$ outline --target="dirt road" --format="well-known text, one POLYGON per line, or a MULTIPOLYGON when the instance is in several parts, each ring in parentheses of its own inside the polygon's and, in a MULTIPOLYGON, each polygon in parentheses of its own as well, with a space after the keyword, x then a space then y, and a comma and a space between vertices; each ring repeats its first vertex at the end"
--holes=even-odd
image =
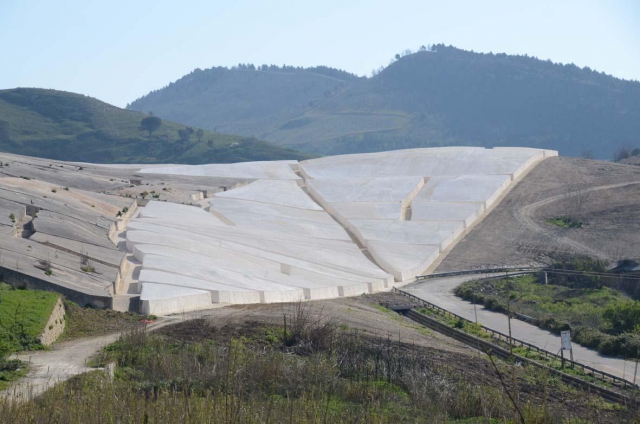
POLYGON ((640 210, 637 206, 640 202, 640 167, 606 162, 559 157, 545 160, 537 166, 509 192, 499 205, 452 249, 437 268, 436 272, 511 266, 537 266, 581 256, 613 260, 625 259, 640 260, 640 245, 637 241, 637 236, 640 232, 640 210), (546 220, 558 216, 568 216, 583 222, 582 228, 562 228, 548 224, 546 220))
MULTIPOLYGON (((411 321, 391 312, 384 312, 376 306, 381 299, 396 296, 389 293, 381 293, 373 295, 304 303, 313 319, 332 319, 338 324, 367 333, 409 342, 413 344, 451 352, 472 354, 472 350, 466 346, 440 334, 429 331, 411 321)), ((86 366, 90 360, 94 357, 106 346, 116 341, 121 333, 114 333, 105 335, 61 342, 54 345, 51 350, 31 352, 16 357, 29 363, 30 370, 28 375, 0 394, 14 398, 28 400, 40 394, 57 383, 65 381, 76 375, 97 369, 86 366)), ((257 304, 255 305, 235 305, 164 317, 148 327, 149 330, 156 330, 169 325, 194 319, 204 318, 219 326, 230 325, 240 325, 248 321, 257 321, 269 324, 281 325, 283 321, 283 314, 292 314, 295 305, 287 304, 257 304)))
MULTIPOLYGON (((49 388, 60 382, 65 381, 74 376, 89 371, 96 370, 96 368, 87 367, 88 362, 104 347, 116 341, 122 333, 118 332, 99 336, 66 341, 56 344, 49 350, 29 352, 17 355, 16 358, 29 363, 29 372, 27 376, 12 384, 10 388, 0 393, 13 398, 29 399, 40 394, 49 388)), ((162 318, 148 327, 152 331, 188 318, 188 316, 174 316, 162 318)))
POLYGON ((556 231, 552 231, 549 226, 541 225, 534 219, 534 212, 538 209, 546 205, 566 199, 588 195, 589 193, 626 187, 640 184, 639 181, 621 183, 604 185, 566 193, 550 197, 527 205, 517 210, 516 216, 519 223, 534 232, 540 233, 550 237, 554 237, 556 243, 565 244, 577 252, 591 257, 605 260, 609 258, 609 254, 596 248, 592 248, 584 244, 565 236, 558 235, 556 231))

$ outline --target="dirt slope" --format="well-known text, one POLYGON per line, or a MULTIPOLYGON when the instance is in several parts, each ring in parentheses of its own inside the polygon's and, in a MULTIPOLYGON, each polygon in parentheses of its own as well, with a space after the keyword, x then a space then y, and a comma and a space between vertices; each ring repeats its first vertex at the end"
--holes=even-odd
POLYGON ((437 268, 437 272, 510 265, 535 265, 544 264, 578 255, 610 260, 629 259, 640 260, 640 244, 638 240, 640 229, 640 169, 634 166, 598 161, 561 157, 546 160, 529 173, 484 220, 475 227, 451 252, 437 268), (583 222, 582 228, 560 228, 544 221, 555 216, 567 216, 583 222))

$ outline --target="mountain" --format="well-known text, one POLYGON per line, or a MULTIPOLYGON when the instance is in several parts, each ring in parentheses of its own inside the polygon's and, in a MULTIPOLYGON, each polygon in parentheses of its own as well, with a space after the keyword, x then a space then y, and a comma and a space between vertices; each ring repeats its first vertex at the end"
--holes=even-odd
POLYGON ((618 79, 590 69, 554 63, 526 56, 475 53, 443 45, 435 45, 430 49, 403 56, 369 79, 325 67, 311 68, 276 67, 244 65, 230 69, 222 68, 198 69, 178 80, 131 103, 129 109, 155 112, 158 116, 223 132, 259 137, 279 145, 317 154, 335 154, 445 145, 522 146, 557 149, 561 154, 578 156, 582 154, 609 159, 620 146, 637 144, 640 134, 640 82, 618 79))
POLYGON ((247 136, 235 136, 203 131, 162 119, 160 127, 151 133, 141 129, 141 121, 149 115, 116 107, 90 97, 61 91, 27 88, 18 88, 9 90, 0 90, 0 151, 62 160, 107 163, 184 163, 188 164, 219 163, 258 160, 301 159, 309 156, 247 136))

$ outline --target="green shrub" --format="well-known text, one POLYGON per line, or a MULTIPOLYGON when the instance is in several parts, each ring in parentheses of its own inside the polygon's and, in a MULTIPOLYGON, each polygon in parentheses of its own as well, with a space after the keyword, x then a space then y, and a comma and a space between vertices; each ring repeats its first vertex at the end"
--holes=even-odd
POLYGON ((604 311, 603 316, 611 326, 614 332, 620 333, 633 331, 639 329, 637 328, 640 324, 640 301, 629 301, 620 305, 610 306, 604 311))
POLYGON ((508 309, 507 308, 506 304, 495 298, 488 298, 485 303, 484 306, 488 309, 498 312, 506 313, 508 309))
POLYGON ((548 318, 539 319, 538 323, 541 328, 546 329, 554 333, 558 334, 562 331, 567 331, 567 330, 571 331, 571 325, 567 322, 558 320, 553 317, 546 317, 548 318))
POLYGON ((570 217, 566 216, 555 216, 557 217, 550 218, 544 221, 548 224, 557 226, 563 228, 581 228, 583 225, 583 221, 579 220, 575 220, 570 217))
POLYGON ((583 346, 597 350, 605 337, 610 337, 596 329, 583 326, 574 329, 572 336, 573 341, 583 346))

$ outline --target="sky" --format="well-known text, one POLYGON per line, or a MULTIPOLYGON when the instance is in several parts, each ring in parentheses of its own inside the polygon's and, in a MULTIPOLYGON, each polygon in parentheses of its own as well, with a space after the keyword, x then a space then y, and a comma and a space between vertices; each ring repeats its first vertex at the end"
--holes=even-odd
POLYGON ((76 0, 0 0, 0 88, 31 87, 59 89, 88 95, 121 107, 152 90, 161 88, 195 69, 244 63, 307 66, 326 65, 361 75, 370 75, 372 70, 388 63, 394 54, 423 45, 441 43, 479 52, 526 54, 543 59, 589 67, 621 78, 640 80, 640 1, 634 0, 532 0, 439 1, 421 0, 366 1, 352 0, 291 1, 209 0, 120 0, 98 1, 76 0))

